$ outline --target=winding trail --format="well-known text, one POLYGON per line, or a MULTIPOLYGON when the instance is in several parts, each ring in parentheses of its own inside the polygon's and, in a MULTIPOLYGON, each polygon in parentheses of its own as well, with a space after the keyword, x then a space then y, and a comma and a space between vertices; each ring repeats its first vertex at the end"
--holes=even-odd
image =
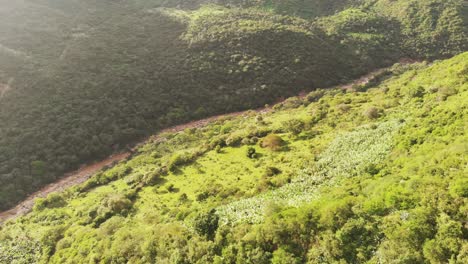
POLYGON ((0 101, 8 91, 11 90, 11 86, 14 80, 13 78, 10 78, 6 84, 1 84, 0 82, 0 101))
MULTIPOLYGON (((6 221, 29 213, 32 209, 34 205, 35 199, 44 197, 53 192, 59 192, 84 182, 90 178, 94 174, 105 167, 122 161, 130 156, 134 150, 112 155, 101 161, 89 165, 85 165, 75 171, 65 174, 61 179, 42 188, 28 197, 13 208, 3 212, 0 212, 0 224, 6 221)), ((189 128, 198 128, 203 127, 214 121, 243 115, 250 111, 242 111, 226 114, 218 115, 167 128, 162 130, 154 136, 150 137, 150 139, 154 139, 164 133, 174 133, 182 131, 189 128)), ((263 108, 256 111, 258 112, 265 112, 270 111, 271 108, 263 108)), ((146 143, 149 140, 147 139, 136 145, 134 149, 146 143)))
MULTIPOLYGON (((66 174, 59 180, 46 186, 29 196, 13 208, 3 212, 0 212, 0 224, 6 221, 26 214, 32 210, 36 198, 42 198, 53 192, 57 192, 62 191, 70 187, 83 183, 98 171, 105 167, 121 161, 131 156, 133 150, 131 151, 115 154, 99 162, 83 166, 77 170, 66 174)), ((148 138, 153 140, 163 133, 176 133, 191 128, 198 128, 203 127, 212 122, 222 119, 245 115, 253 110, 247 110, 245 111, 236 112, 218 115, 167 128, 162 130, 154 136, 148 138)), ((371 79, 385 70, 385 68, 376 70, 348 84, 337 86, 349 90, 355 85, 366 85, 371 79)), ((265 107, 254 111, 258 113, 265 113, 271 111, 272 107, 265 107)), ((405 64, 410 64, 418 61, 408 59, 404 59, 399 62, 405 64)), ((147 139, 136 145, 135 149, 144 144, 149 140, 147 139)), ((302 98, 306 96, 307 92, 302 92, 297 96, 302 98)))
POLYGON ((118 162, 130 156, 129 151, 124 153, 116 154, 111 156, 104 160, 93 164, 84 166, 77 170, 66 174, 59 180, 44 187, 38 191, 34 193, 29 196, 15 207, 9 210, 0 213, 0 223, 5 221, 25 214, 31 211, 34 204, 35 198, 44 198, 49 194, 53 192, 57 192, 65 190, 65 189, 82 183, 91 177, 95 173, 101 169, 106 166, 112 165, 114 162, 118 162))

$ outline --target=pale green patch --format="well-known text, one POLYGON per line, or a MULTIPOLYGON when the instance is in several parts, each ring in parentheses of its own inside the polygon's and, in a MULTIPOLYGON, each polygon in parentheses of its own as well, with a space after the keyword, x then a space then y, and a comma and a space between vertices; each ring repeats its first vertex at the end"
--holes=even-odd
POLYGON ((293 178, 292 182, 278 189, 264 193, 258 196, 237 201, 230 204, 219 207, 217 211, 224 224, 233 224, 243 222, 255 223, 261 221, 269 204, 277 204, 283 206, 298 207, 319 197, 319 189, 325 185, 329 186, 335 184, 342 178, 357 176, 363 173, 369 166, 376 165, 384 161, 392 146, 392 138, 402 124, 396 121, 390 121, 378 125, 377 127, 363 126, 351 132, 345 133, 337 137, 321 155, 319 161, 311 168, 307 168, 299 171, 297 177, 293 178))

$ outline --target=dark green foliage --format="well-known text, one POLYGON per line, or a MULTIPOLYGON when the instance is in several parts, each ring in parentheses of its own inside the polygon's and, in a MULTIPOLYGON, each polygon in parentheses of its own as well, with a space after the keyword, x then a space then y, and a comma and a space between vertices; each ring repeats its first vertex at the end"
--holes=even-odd
POLYGON ((246 156, 251 159, 253 159, 257 157, 256 149, 253 147, 248 147, 246 152, 246 156))
POLYGON ((89 213, 90 219, 95 227, 99 227, 103 223, 115 215, 119 215, 126 216, 131 208, 133 204, 131 200, 126 196, 121 194, 117 194, 115 195, 111 195, 107 197, 103 200, 97 208, 93 208, 89 213))
POLYGON ((290 119, 292 120, 285 121, 283 124, 284 129, 292 134, 296 136, 298 135, 304 130, 305 126, 305 122, 301 120, 297 119, 290 119))
POLYGON ((206 237, 208 239, 213 239, 219 225, 219 216, 216 215, 216 213, 215 209, 213 209, 207 212, 202 212, 198 214, 194 220, 194 227, 197 232, 201 235, 206 237))
POLYGON ((277 175, 281 173, 281 170, 275 167, 267 167, 265 172, 265 176, 270 177, 277 175))
POLYGON ((167 166, 170 171, 175 171, 179 168, 178 167, 188 164, 194 160, 197 156, 195 153, 191 152, 186 152, 184 153, 174 154, 169 161, 167 166))
POLYGON ((408 96, 411 98, 420 98, 424 96, 425 92, 425 91, 424 87, 418 86, 419 87, 410 88, 408 91, 408 96))
POLYGON ((318 89, 320 90, 313 91, 308 94, 307 93, 306 100, 311 103, 316 102, 321 99, 325 92, 323 89, 318 89))

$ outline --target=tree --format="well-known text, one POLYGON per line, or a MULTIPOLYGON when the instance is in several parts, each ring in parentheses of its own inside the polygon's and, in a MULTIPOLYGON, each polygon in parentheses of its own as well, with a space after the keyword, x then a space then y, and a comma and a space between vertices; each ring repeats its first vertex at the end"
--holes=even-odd
POLYGON ((194 227, 198 234, 202 236, 204 236, 208 239, 212 240, 218 228, 219 224, 219 217, 216 213, 216 209, 211 209, 210 211, 206 212, 202 212, 197 215, 194 221, 194 227))
POLYGON ((45 175, 46 171, 46 166, 45 162, 38 160, 31 162, 31 175, 35 177, 42 177, 45 175))

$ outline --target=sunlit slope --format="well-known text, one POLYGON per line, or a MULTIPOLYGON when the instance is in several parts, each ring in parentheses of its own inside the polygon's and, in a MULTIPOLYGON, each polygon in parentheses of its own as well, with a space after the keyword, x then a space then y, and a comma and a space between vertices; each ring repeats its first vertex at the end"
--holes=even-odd
POLYGON ((467 244, 464 225, 468 194, 466 178, 466 135, 468 91, 468 53, 429 65, 422 63, 409 66, 396 65, 373 80, 374 86, 356 86, 354 92, 337 89, 314 91, 304 98, 291 98, 276 106, 269 112, 249 112, 242 116, 221 120, 202 128, 192 128, 180 133, 159 135, 140 148, 131 159, 99 173, 82 185, 38 201, 32 213, 18 220, 6 224, 0 232, 0 261, 24 263, 86 263, 90 262, 141 263, 153 262, 164 263, 331 263, 335 262, 370 263, 395 261, 411 263, 442 262, 465 263, 467 244))

